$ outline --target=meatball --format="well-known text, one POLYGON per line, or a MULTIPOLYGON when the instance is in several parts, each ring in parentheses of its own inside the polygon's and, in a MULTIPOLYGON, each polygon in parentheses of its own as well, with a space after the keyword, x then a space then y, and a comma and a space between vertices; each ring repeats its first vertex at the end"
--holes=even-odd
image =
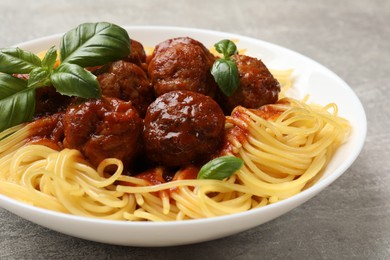
POLYGON ((146 62, 146 54, 143 45, 139 42, 135 40, 131 39, 130 52, 129 56, 123 59, 126 61, 131 62, 138 65, 142 65, 141 64, 146 62))
POLYGON ((188 90, 208 95, 213 97, 216 92, 217 86, 211 74, 210 70, 216 58, 204 47, 202 43, 187 37, 181 37, 167 40, 157 45, 153 53, 153 55, 148 67, 148 72, 157 97, 172 90, 188 90))
POLYGON ((218 150, 222 140, 224 129, 225 118, 222 110, 219 106, 211 97, 190 91, 172 91, 158 97, 148 108, 144 122, 145 125, 143 134, 146 153, 150 160, 168 166, 182 166, 203 161, 207 159, 218 150))
POLYGON ((98 166, 101 161, 106 158, 116 158, 122 160, 125 167, 129 165, 137 153, 139 148, 139 140, 142 134, 143 124, 135 108, 128 102, 112 98, 104 98, 91 100, 81 104, 70 106, 67 110, 63 118, 64 132, 65 137, 63 143, 65 148, 79 149, 94 167, 98 166))
POLYGON ((121 60, 111 64, 108 72, 100 75, 97 78, 100 84, 103 96, 119 98, 125 101, 130 101, 139 112, 142 118, 143 117, 149 104, 154 101, 154 93, 153 88, 150 84, 146 74, 140 67, 132 63, 121 60))
POLYGON ((278 81, 273 76, 261 60, 248 56, 235 54, 231 58, 237 65, 239 76, 239 88, 234 92, 232 96, 228 97, 219 92, 219 102, 225 113, 229 115, 236 106, 240 105, 247 108, 258 108, 263 105, 267 104, 274 103, 278 100, 278 94, 280 91, 280 86, 278 81))

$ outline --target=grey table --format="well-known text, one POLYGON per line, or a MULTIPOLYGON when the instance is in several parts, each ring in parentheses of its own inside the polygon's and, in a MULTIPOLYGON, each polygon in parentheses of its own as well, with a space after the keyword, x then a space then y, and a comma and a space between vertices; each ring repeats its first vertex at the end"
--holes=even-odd
POLYGON ((357 160, 347 172, 332 185, 309 202, 275 220, 242 233, 214 241, 185 246, 162 248, 138 248, 107 245, 78 239, 49 230, 26 221, 0 208, 0 259, 52 259, 63 258, 76 259, 80 258, 93 259, 123 258, 136 259, 195 259, 199 258, 220 259, 390 259, 390 126, 390 89, 389 85, 390 65, 390 0, 334 0, 304 1, 300 0, 284 1, 280 0, 248 1, 197 0, 185 1, 167 0, 159 2, 147 0, 136 1, 70 0, 54 1, 0 0, 0 47, 6 47, 24 41, 69 30, 81 23, 91 21, 107 21, 123 25, 158 25, 181 26, 225 31, 257 38, 281 45, 299 52, 316 60, 335 72, 350 85, 362 101, 368 117, 368 133, 365 147, 357 160))

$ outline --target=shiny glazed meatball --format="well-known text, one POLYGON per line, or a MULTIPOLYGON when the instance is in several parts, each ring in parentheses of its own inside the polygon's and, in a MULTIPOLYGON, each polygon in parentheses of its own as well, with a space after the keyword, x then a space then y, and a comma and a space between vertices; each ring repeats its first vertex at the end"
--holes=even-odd
POLYGON ((240 85, 238 89, 234 92, 232 96, 228 97, 220 93, 219 96, 219 102, 226 114, 230 114, 233 109, 237 106, 240 105, 247 108, 258 108, 263 105, 267 104, 274 103, 278 100, 278 94, 280 91, 280 86, 278 82, 263 63, 263 62, 255 58, 243 55, 233 55, 231 58, 236 64, 238 68, 240 85))
POLYGON ((148 69, 149 75, 156 94, 158 96, 173 90, 189 90, 214 97, 217 86, 210 72, 212 66, 215 58, 203 45, 202 43, 187 37, 181 37, 167 40, 157 45, 154 51, 153 56, 149 64, 148 69))
POLYGON ((145 126, 143 134, 147 156, 153 161, 168 166, 182 166, 201 161, 206 159, 219 148, 223 135, 225 118, 222 110, 216 102, 211 97, 190 91, 171 91, 157 98, 148 108, 144 122, 145 126))
POLYGON ((131 101, 134 106, 139 112, 142 117, 143 117, 149 104, 154 100, 154 93, 153 88, 150 84, 146 74, 140 67, 132 63, 121 60, 111 64, 108 72, 98 76, 98 80, 102 90, 102 94, 105 96, 119 98, 125 101, 131 101))
POLYGON ((77 149, 82 152, 87 159, 96 167, 104 158, 116 158, 122 160, 125 166, 128 166, 138 151, 139 147, 138 141, 141 136, 143 127, 142 119, 138 115, 136 109, 132 106, 130 102, 125 102, 118 99, 110 98, 102 98, 88 101, 78 105, 70 106, 67 110, 63 118, 64 132, 64 147, 67 148, 77 149))

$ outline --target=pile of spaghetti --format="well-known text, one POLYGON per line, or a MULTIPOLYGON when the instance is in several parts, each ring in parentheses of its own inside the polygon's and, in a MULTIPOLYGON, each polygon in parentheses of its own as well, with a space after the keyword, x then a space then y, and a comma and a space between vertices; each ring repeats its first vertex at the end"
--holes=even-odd
POLYGON ((29 124, 13 127, 0 134, 0 193, 39 207, 82 216, 121 220, 141 220, 160 221, 202 218, 237 213, 264 206, 292 196, 298 193, 319 177, 336 150, 345 140, 350 130, 348 122, 344 119, 337 116, 337 107, 334 103, 323 107, 283 97, 275 104, 265 106, 258 110, 239 107, 226 120, 226 129, 228 133, 229 152, 234 155, 243 159, 245 165, 232 176, 223 180, 180 179, 157 185, 153 185, 140 178, 122 175, 123 165, 119 159, 107 158, 95 169, 88 164, 78 150, 68 149, 57 151, 42 145, 25 145, 26 140, 32 130, 29 124), (105 173, 105 168, 110 165, 117 165, 116 173, 109 175, 105 173))

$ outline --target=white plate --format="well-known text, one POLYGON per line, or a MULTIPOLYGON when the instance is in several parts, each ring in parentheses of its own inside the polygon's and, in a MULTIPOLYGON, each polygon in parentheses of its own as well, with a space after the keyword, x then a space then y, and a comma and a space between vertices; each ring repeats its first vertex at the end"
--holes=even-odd
MULTIPOLYGON (((144 246, 165 246, 186 244, 210 240, 234 234, 257 226, 273 219, 289 211, 305 202, 317 194, 334 181, 347 170, 357 157, 363 147, 367 126, 365 112, 358 98, 347 84, 331 71, 314 61, 300 54, 279 46, 259 40, 232 34, 213 31, 184 28, 164 27, 125 27, 129 33, 130 37, 141 42, 146 46, 152 46, 166 39, 181 36, 188 36, 200 41, 209 47, 221 39, 239 39, 238 48, 247 48, 247 54, 261 58, 267 66, 274 69, 293 68, 295 81, 294 90, 290 93, 296 97, 302 97, 306 94, 310 94, 311 101, 321 104, 332 102, 338 103, 340 115, 348 119, 353 127, 353 132, 348 142, 339 149, 327 167, 323 176, 315 185, 292 197, 277 203, 242 213, 214 218, 164 223, 142 222, 109 221, 69 215, 55 212, 28 205, 0 195, 0 206, 23 218, 53 230, 77 237, 95 241, 119 245, 144 246)), ((38 52, 46 49, 59 42, 61 35, 55 35, 17 45, 23 49, 38 52)))

